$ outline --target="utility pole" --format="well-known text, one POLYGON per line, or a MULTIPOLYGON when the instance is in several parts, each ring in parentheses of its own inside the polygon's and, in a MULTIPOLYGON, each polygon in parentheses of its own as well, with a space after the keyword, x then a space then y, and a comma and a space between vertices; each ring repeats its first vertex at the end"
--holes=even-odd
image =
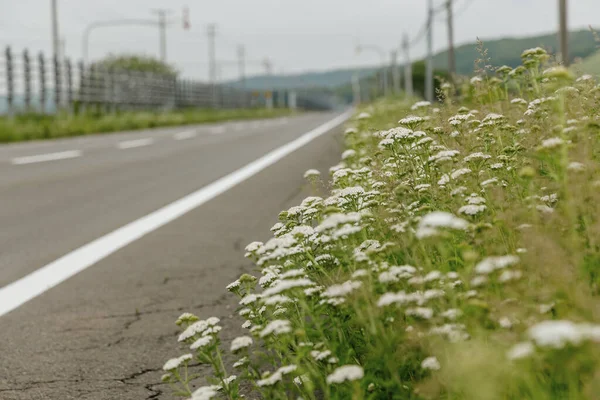
POLYGON ((433 6, 433 0, 428 0, 428 15, 427 22, 428 26, 427 33, 427 56, 425 84, 425 96, 428 101, 432 102, 434 98, 433 79, 433 17, 434 13, 433 6))
POLYGON ((408 35, 405 33, 403 36, 403 40, 402 45, 405 57, 404 73, 405 75, 405 89, 406 95, 409 99, 413 97, 413 86, 412 69, 412 65, 409 52, 410 48, 410 44, 409 42, 408 35))
POLYGON ((216 89, 217 82, 217 78, 215 46, 216 26, 215 24, 209 24, 207 28, 208 43, 209 57, 209 78, 212 89, 213 105, 215 108, 217 105, 217 87, 216 89))
POLYGON ((269 58, 265 58, 263 62, 263 65, 265 69, 265 72, 267 76, 271 76, 272 74, 273 65, 270 59, 269 58))
POLYGON ((209 24, 207 28, 208 43, 209 57, 209 80, 212 85, 216 84, 216 61, 215 48, 216 24, 209 24))
POLYGON ((447 18, 448 40, 448 71, 452 80, 456 72, 455 50, 454 47, 454 38, 453 15, 453 0, 447 0, 446 4, 447 10, 447 18))
POLYGON ((242 89, 245 89, 245 49, 243 45, 239 45, 237 49, 238 61, 239 72, 240 78, 240 82, 242 89))
POLYGON ((53 55, 57 60, 60 55, 60 43, 59 34, 58 17, 57 4, 57 0, 51 0, 51 8, 52 30, 52 37, 53 55))
POLYGON ((167 10, 163 9, 158 9, 153 12, 158 14, 159 40, 159 48, 161 61, 166 62, 167 60, 167 54, 166 31, 166 27, 167 23, 166 18, 167 10))
POLYGON ((569 58, 568 45, 568 33, 567 10, 567 0, 559 0, 559 27, 560 31, 559 34, 559 38, 561 57, 562 62, 564 66, 569 66, 570 62, 569 58))
POLYGON ((392 71, 393 89, 394 94, 399 94, 400 90, 400 78, 398 69, 397 64, 397 52, 398 51, 394 50, 391 53, 391 63, 390 63, 392 71))

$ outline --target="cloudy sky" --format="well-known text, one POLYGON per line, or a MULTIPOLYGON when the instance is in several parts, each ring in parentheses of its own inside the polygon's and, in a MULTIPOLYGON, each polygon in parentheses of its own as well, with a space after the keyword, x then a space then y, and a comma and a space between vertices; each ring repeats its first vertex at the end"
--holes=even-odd
MULTIPOLYGON (((236 48, 240 43, 245 46, 248 60, 247 74, 256 74, 265 71, 261 61, 268 57, 272 62, 274 73, 287 73, 374 64, 382 59, 375 50, 356 55, 354 49, 357 43, 380 46, 389 58, 389 51, 399 46, 403 31, 414 37, 425 20, 427 0, 58 0, 61 37, 65 40, 65 54, 78 59, 82 54, 82 35, 87 25, 93 22, 129 18, 155 18, 151 9, 164 8, 171 9, 173 22, 168 31, 168 59, 189 77, 206 79, 208 75, 206 26, 210 23, 217 23, 217 57, 221 62, 220 77, 226 79, 237 77, 236 48), (184 5, 190 8, 191 30, 183 30, 181 16, 184 5)), ((473 41, 476 37, 493 38, 551 32, 557 28, 557 0, 454 0, 457 13, 467 7, 456 17, 455 37, 458 44, 473 41)), ((32 51, 51 51, 50 0, 0 0, 0 46, 12 45, 15 50, 27 47, 32 51)), ((158 29, 151 27, 138 26, 96 30, 90 37, 90 55, 92 59, 119 52, 158 54, 158 29)), ((600 0, 570 0, 569 23, 572 29, 591 25, 600 25, 600 0)), ((444 15, 439 15, 434 30, 435 50, 446 48, 446 32, 444 15)), ((424 54, 426 42, 422 41, 411 51, 416 58, 424 54)), ((433 0, 436 7, 446 0, 433 0)))

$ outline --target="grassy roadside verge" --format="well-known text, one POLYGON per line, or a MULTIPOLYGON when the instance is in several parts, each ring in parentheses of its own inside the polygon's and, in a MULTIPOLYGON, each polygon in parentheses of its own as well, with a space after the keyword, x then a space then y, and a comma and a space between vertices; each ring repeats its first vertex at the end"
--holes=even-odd
POLYGON ((0 142, 9 142, 57 138, 102 133, 191 124, 197 124, 233 120, 270 118, 291 115, 293 111, 285 109, 276 109, 270 110, 262 108, 255 109, 227 109, 223 110, 201 109, 167 112, 127 112, 97 116, 89 115, 79 115, 69 116, 65 115, 53 116, 34 114, 17 116, 12 120, 5 118, 0 118, 0 142))
MULTIPOLYGON (((247 245, 247 256, 256 262, 257 277, 245 274, 226 288, 239 297, 240 315, 248 334, 221 344, 218 318, 185 314, 176 322, 183 328, 179 341, 186 354, 166 362, 164 379, 184 399, 240 398, 239 388, 248 385, 263 399, 446 399, 451 400, 560 399, 581 400, 598 398, 600 369, 600 151, 600 87, 589 75, 575 79, 567 69, 546 64, 548 57, 541 48, 524 52, 522 68, 501 68, 465 82, 459 98, 451 85, 442 85, 446 93, 444 104, 380 101, 358 112, 346 132, 347 148, 340 163, 328 171, 334 188, 330 198, 308 197, 301 204, 281 212, 271 240, 247 245), (187 373, 188 362, 212 365, 213 375, 190 378, 187 373), (240 357, 231 369, 222 361, 224 353, 240 357)), ((308 170, 307 180, 320 179, 318 171, 308 170)))

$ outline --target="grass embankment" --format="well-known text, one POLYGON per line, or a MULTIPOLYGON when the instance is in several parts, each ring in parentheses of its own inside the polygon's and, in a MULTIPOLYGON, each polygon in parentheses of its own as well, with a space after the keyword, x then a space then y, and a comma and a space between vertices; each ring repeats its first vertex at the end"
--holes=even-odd
POLYGON ((0 142, 9 142, 42 139, 49 139, 83 135, 160 127, 217 122, 231 120, 270 118, 293 114, 291 110, 285 109, 273 109, 257 108, 255 109, 225 109, 221 110, 203 109, 167 112, 124 112, 94 116, 95 115, 63 115, 55 116, 35 114, 18 115, 11 120, 7 118, 0 118, 0 142))
MULTIPOLYGON (((248 256, 257 262, 258 278, 245 274, 227 288, 241 297, 239 311, 248 333, 230 343, 220 344, 218 319, 183 315, 178 322, 184 330, 179 340, 192 351, 165 364, 165 381, 178 388, 182 398, 239 398, 239 385, 250 385, 262 398, 271 399, 511 399, 597 399, 600 391, 600 155, 599 124, 600 86, 587 77, 576 80, 565 68, 548 68, 543 50, 534 49, 524 54, 524 68, 503 68, 465 83, 462 98, 451 97, 454 87, 443 84, 447 101, 437 106, 422 101, 410 107, 398 101, 382 101, 365 108, 349 125, 342 162, 330 169, 334 190, 329 198, 310 197, 279 215, 280 222, 271 229, 275 237, 267 242, 247 245, 248 256), (202 388, 192 387, 187 375, 187 363, 205 362, 213 366, 215 376, 202 378, 202 388), (220 359, 223 352, 238 354, 240 360, 227 371, 220 359)), ((307 179, 318 179, 317 171, 307 171, 307 179)))

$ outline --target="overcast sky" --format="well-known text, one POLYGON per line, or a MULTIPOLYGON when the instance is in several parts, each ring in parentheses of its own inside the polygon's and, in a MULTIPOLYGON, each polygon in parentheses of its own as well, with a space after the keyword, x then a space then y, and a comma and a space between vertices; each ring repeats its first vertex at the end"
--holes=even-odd
MULTIPOLYGON (((66 55, 79 59, 82 54, 82 34, 90 22, 128 18, 155 18, 151 11, 154 7, 171 9, 173 22, 168 31, 168 60, 179 68, 185 76, 208 79, 206 24, 217 23, 217 59, 223 61, 220 76, 225 79, 237 77, 236 45, 245 44, 248 62, 247 74, 263 73, 261 62, 266 56, 272 60, 274 72, 287 74, 309 70, 319 70, 377 63, 382 59, 376 51, 370 51, 357 55, 354 50, 357 43, 379 46, 389 59, 389 51, 398 46, 403 32, 415 35, 425 20, 427 0, 58 0, 61 37, 65 40, 66 55), (191 30, 182 29, 182 9, 187 5, 190 10, 191 30)), ((557 29, 557 0, 454 0, 457 13, 469 2, 469 7, 455 18, 455 37, 458 44, 473 41, 476 37, 493 38, 551 32, 557 29)), ((11 45, 16 51, 26 47, 33 51, 51 51, 50 0, 0 0, 0 46, 11 45)), ((111 28, 93 31, 90 40, 90 56, 93 60, 109 53, 131 52, 158 55, 158 28, 137 26, 122 28, 111 28)), ((569 22, 571 29, 600 24, 600 0, 570 0, 569 22)), ((446 48, 445 16, 441 14, 436 20, 434 35, 435 50, 446 48)), ((422 41, 411 50, 415 57, 423 56, 426 42, 422 41)), ((446 0, 433 0, 436 7, 446 0)))

